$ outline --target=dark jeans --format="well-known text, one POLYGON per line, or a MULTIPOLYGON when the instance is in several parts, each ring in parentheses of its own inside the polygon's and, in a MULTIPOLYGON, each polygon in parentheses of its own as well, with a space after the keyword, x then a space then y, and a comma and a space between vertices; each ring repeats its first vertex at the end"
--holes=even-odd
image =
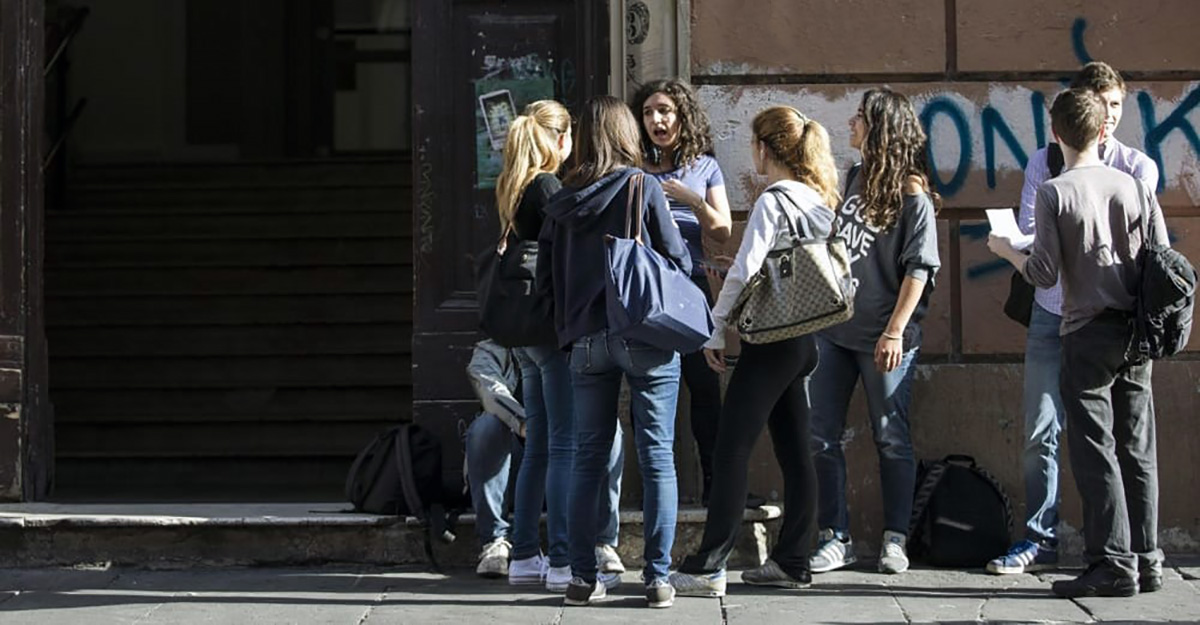
MULTIPOLYGON (((705 494, 708 493, 713 473, 713 464, 712 457, 717 436, 721 410, 720 376, 708 366, 702 350, 681 355, 682 382, 688 387, 690 399, 690 419, 693 436, 696 442, 704 481, 705 494)), ((713 303, 707 279, 703 277, 693 277, 693 280, 709 300, 710 305, 713 303)))
POLYGON ((1061 393, 1067 417, 1071 464, 1082 502, 1085 557, 1089 563, 1102 562, 1133 577, 1140 570, 1161 567, 1162 556, 1157 544, 1158 489, 1154 411, 1151 387, 1151 362, 1133 364, 1124 357, 1133 332, 1126 312, 1107 311, 1083 327, 1062 337, 1061 393))
POLYGON ((784 519, 771 558, 788 574, 796 578, 809 569, 809 559, 816 533, 817 484, 810 443, 809 377, 816 367, 818 355, 814 337, 807 335, 779 342, 757 345, 745 343, 728 387, 714 454, 715 472, 704 534, 699 552, 686 558, 679 570, 694 574, 710 573, 724 568, 742 524, 746 496, 749 457, 764 425, 768 427, 784 480, 784 519))

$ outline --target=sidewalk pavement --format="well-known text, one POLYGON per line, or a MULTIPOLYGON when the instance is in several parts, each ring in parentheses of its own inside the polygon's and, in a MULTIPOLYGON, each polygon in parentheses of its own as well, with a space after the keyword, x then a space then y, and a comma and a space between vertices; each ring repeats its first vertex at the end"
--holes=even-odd
POLYGON ((530 587, 512 588, 503 580, 483 580, 463 568, 440 576, 416 567, 386 569, 359 567, 154 570, 124 569, 0 569, 0 624, 85 625, 132 624, 141 625, 211 623, 370 625, 409 623, 453 623, 457 625, 501 623, 577 625, 594 623, 715 624, 769 625, 774 623, 1055 622, 1200 622, 1200 557, 1169 558, 1163 590, 1127 599, 1057 599, 1049 593, 1050 582, 1079 572, 1068 570, 1036 575, 994 576, 977 571, 914 570, 894 577, 877 574, 870 566, 818 575, 811 589, 796 591, 756 588, 740 584, 740 574, 731 572, 728 596, 723 599, 678 598, 673 609, 646 609, 638 573, 627 573, 608 599, 588 608, 563 607, 561 597, 530 587))

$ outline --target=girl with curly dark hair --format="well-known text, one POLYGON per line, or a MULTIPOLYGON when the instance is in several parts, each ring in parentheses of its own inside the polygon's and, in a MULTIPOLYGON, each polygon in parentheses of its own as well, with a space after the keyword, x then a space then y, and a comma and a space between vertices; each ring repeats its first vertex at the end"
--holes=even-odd
POLYGON ((856 290, 853 319, 818 333, 819 364, 813 376, 812 424, 816 468, 820 490, 818 521, 821 531, 811 565, 813 573, 835 570, 855 561, 845 494, 846 472, 843 444, 848 403, 861 377, 879 458, 884 506, 884 529, 878 569, 886 573, 900 573, 908 568, 906 545, 916 472, 908 418, 912 372, 921 342, 920 320, 925 316, 935 273, 939 267, 935 215, 940 198, 931 188, 926 135, 908 98, 887 88, 867 90, 850 122, 851 146, 861 151, 862 161, 849 171, 846 194, 839 210, 839 233, 848 243, 856 290))
MULTIPOLYGON (((645 154, 643 169, 660 182, 667 197, 672 216, 679 227, 693 261, 692 279, 713 304, 712 294, 705 270, 707 266, 701 239, 705 234, 718 243, 729 240, 732 223, 723 174, 714 156, 708 118, 699 103, 694 90, 688 83, 675 79, 649 81, 638 90, 631 102, 633 113, 641 119, 641 138, 645 154)), ((689 389, 692 429, 697 444, 703 476, 702 502, 707 505, 712 476, 712 457, 721 407, 719 378, 706 364, 703 354, 699 351, 682 356, 682 379, 689 389)))

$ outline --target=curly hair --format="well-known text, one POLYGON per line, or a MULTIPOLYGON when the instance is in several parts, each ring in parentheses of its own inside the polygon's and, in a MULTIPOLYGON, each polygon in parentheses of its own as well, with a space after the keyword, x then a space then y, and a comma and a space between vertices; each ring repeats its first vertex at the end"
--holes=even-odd
POLYGON ((866 91, 862 98, 859 112, 867 131, 861 146, 864 183, 862 210, 867 223, 886 231, 896 225, 903 202, 904 187, 907 177, 913 175, 920 177, 936 208, 940 208, 941 197, 931 186, 932 177, 927 152, 928 140, 911 103, 906 96, 887 88, 877 88, 866 91))
POLYGON ((678 79, 661 79, 644 83, 637 91, 630 102, 630 107, 634 115, 638 119, 643 148, 647 161, 657 165, 660 158, 657 147, 653 144, 643 122, 643 106, 650 97, 657 93, 662 93, 670 98, 675 104, 680 125, 680 133, 674 151, 674 167, 686 166, 702 155, 714 155, 709 121, 704 109, 700 106, 694 88, 686 82, 678 79))

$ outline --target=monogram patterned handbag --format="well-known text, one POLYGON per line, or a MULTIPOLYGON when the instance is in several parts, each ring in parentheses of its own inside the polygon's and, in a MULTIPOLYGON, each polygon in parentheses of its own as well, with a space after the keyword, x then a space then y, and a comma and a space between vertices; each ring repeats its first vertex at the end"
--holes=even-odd
MULTIPOLYGON (((849 320, 853 315, 854 288, 852 280, 848 250, 844 239, 836 236, 836 218, 828 238, 814 239, 806 226, 804 239, 799 236, 791 213, 782 201, 779 205, 786 215, 793 246, 770 252, 759 271, 750 280, 735 304, 733 317, 742 341, 754 344, 775 342, 814 332, 849 320)), ((776 195, 786 198, 788 204, 794 204, 786 193, 771 189, 776 195)))

